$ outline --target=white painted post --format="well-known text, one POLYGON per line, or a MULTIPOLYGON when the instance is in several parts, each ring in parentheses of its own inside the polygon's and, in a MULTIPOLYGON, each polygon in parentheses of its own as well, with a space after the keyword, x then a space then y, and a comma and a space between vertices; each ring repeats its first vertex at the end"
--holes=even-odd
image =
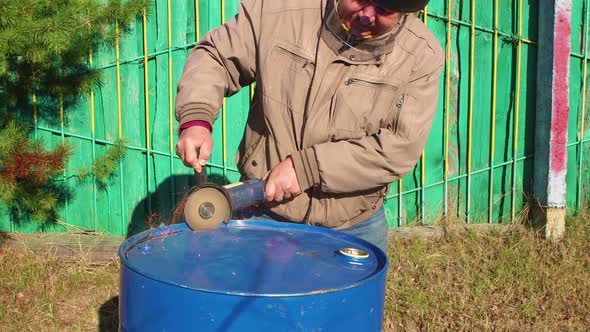
POLYGON ((567 169, 567 142, 569 103, 569 82, 571 38, 571 20, 572 0, 544 0, 539 2, 539 25, 537 75, 537 98, 533 194, 535 199, 534 218, 545 227, 545 234, 548 239, 557 240, 562 238, 565 230, 566 182, 565 178, 567 169))

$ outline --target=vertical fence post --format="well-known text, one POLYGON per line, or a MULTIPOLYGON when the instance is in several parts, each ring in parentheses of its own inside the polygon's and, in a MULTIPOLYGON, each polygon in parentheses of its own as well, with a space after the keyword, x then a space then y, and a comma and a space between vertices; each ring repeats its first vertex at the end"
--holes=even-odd
POLYGON ((572 0, 539 1, 539 34, 537 72, 537 97, 533 195, 534 193, 533 218, 536 223, 545 227, 545 234, 548 239, 557 240, 563 237, 565 229, 565 205, 567 158, 567 143, 569 100, 569 78, 571 39, 571 16, 572 0))

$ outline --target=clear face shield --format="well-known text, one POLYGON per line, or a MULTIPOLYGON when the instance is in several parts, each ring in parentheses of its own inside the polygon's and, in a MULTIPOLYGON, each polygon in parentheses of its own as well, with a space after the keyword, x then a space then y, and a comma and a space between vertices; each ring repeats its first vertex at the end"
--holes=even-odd
POLYGON ((394 27, 389 31, 379 36, 367 36, 363 37, 353 35, 342 22, 338 12, 338 0, 328 0, 322 31, 322 37, 328 46, 334 51, 339 54, 346 52, 362 56, 358 60, 366 60, 371 58, 375 58, 389 51, 393 46, 393 41, 399 28, 394 27))

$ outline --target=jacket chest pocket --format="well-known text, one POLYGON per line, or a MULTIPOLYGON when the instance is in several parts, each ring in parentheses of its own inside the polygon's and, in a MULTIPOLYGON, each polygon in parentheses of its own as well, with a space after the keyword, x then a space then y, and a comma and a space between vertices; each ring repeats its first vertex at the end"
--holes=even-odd
POLYGON ((272 49, 266 63, 268 76, 264 77, 264 92, 265 96, 284 105, 293 112, 298 113, 303 113, 310 83, 314 72, 315 64, 312 57, 306 54, 300 49, 287 43, 278 43, 272 49))
MULTIPOLYGON (((348 131, 352 133, 360 131, 370 135, 378 131, 381 126, 385 123, 394 124, 399 114, 396 104, 399 98, 399 84, 393 83, 389 81, 372 78, 354 77, 349 77, 344 79, 342 84, 335 93, 330 116, 330 122, 331 126, 336 132, 336 136, 343 135, 348 131)), ((348 137, 334 137, 334 139, 345 139, 348 137)))

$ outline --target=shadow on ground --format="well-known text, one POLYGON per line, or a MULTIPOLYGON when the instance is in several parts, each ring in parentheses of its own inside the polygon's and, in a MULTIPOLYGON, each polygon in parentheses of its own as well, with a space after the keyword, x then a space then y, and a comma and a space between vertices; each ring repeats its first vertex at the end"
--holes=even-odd
POLYGON ((99 317, 99 326, 98 331, 103 332, 118 331, 119 321, 118 310, 119 296, 114 296, 106 302, 102 304, 98 311, 99 317))

